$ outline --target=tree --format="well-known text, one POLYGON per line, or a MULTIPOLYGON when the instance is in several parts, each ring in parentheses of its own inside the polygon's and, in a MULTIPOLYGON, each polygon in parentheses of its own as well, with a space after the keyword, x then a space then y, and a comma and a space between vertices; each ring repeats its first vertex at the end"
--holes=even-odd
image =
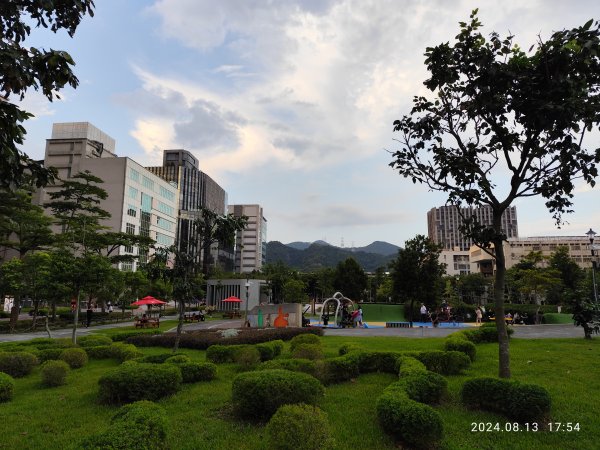
POLYGON ((15 191, 5 190, 0 190, 0 247, 10 248, 17 251, 21 259, 29 252, 45 248, 52 244, 53 236, 50 226, 52 221, 50 217, 45 215, 42 208, 31 203, 31 192, 20 189, 15 191))
POLYGON ((273 303, 279 303, 283 302, 283 287, 287 281, 296 277, 295 272, 281 261, 274 262, 276 263, 266 264, 263 268, 263 272, 267 279, 268 284, 270 288, 273 303))
POLYGON ((303 281, 299 280, 293 280, 293 279, 286 282, 283 287, 283 298, 286 303, 301 303, 306 302, 308 296, 305 291, 306 285, 303 281))
POLYGON ((94 0, 69 0, 53 1, 31 0, 12 0, 0 2, 0 131, 0 187, 14 190, 22 184, 24 175, 30 174, 38 187, 44 186, 53 180, 56 172, 52 169, 45 168, 17 148, 23 144, 26 132, 22 123, 34 116, 9 101, 11 94, 22 100, 29 89, 40 90, 49 101, 60 97, 57 93, 66 85, 76 88, 79 82, 70 67, 75 64, 70 55, 65 51, 39 49, 25 46, 25 41, 31 32, 31 26, 49 28, 54 33, 64 29, 72 37, 81 21, 86 14, 93 16, 94 0))
POLYGON ((573 319, 576 326, 581 326, 584 331, 584 335, 585 339, 591 339, 593 334, 600 334, 600 305, 595 301, 592 284, 593 280, 591 270, 588 276, 582 280, 578 287, 576 296, 574 297, 573 314, 573 319))
POLYGON ((573 303, 576 295, 576 291, 579 284, 584 279, 584 272, 569 255, 569 250, 567 246, 560 246, 550 257, 549 261, 550 267, 558 271, 560 277, 562 282, 562 290, 558 293, 560 297, 559 301, 553 302, 559 304, 563 303, 568 304, 573 303))
POLYGON ((364 291, 367 287, 367 276, 361 266, 356 261, 354 258, 350 257, 345 260, 340 262, 339 262, 335 270, 334 280, 333 285, 336 290, 343 293, 348 298, 356 300, 360 300, 363 296, 364 291))
POLYGON ((409 320, 412 328, 412 314, 415 302, 423 303, 431 309, 437 305, 443 288, 443 282, 442 277, 445 271, 445 265, 439 262, 439 256, 442 248, 423 235, 417 235, 413 239, 406 241, 405 248, 399 249, 397 258, 390 263, 391 277, 393 285, 393 293, 395 297, 410 301, 410 315, 409 320))
POLYGON ((499 341, 499 376, 510 378, 509 344, 504 317, 505 254, 501 245, 505 237, 501 227, 501 215, 519 197, 542 196, 557 225, 562 224, 562 215, 571 211, 575 179, 594 186, 600 149, 588 150, 584 145, 584 136, 600 122, 600 33, 597 22, 590 21, 581 27, 556 32, 546 41, 541 40, 526 53, 513 43, 513 35, 503 39, 493 32, 488 41, 479 31, 481 24, 474 9, 468 23, 462 23, 455 44, 444 43, 426 50, 426 64, 431 76, 423 84, 436 95, 433 101, 421 96, 414 98, 411 113, 394 122, 394 130, 400 133, 400 149, 394 152, 390 166, 415 183, 424 183, 432 190, 447 192, 449 204, 474 206, 489 205, 492 211, 492 227, 484 227, 473 218, 465 217, 464 232, 494 257, 496 262, 495 309, 499 341))

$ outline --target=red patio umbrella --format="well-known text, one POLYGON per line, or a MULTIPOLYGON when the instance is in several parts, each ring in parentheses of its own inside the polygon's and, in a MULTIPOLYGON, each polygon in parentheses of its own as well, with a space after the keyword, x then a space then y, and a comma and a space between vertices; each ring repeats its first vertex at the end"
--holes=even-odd
POLYGON ((238 299, 240 298, 233 296, 231 296, 223 300, 221 301, 223 302, 240 303, 241 303, 241 299, 238 299))
POLYGON ((131 303, 132 306, 151 305, 159 305, 166 304, 166 302, 157 299, 151 296, 147 296, 135 302, 131 303))

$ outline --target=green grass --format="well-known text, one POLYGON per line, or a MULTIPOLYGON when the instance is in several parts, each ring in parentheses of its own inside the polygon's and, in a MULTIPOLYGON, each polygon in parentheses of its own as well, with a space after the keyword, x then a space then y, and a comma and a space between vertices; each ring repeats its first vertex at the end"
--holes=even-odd
POLYGON ((404 306, 401 304, 388 305, 382 304, 362 304, 363 314, 363 320, 366 322, 396 322, 405 321, 404 312, 404 306))
MULTIPOLYGON (((600 378, 596 367, 600 356, 600 339, 591 340, 573 339, 511 340, 511 366, 513 379, 541 385, 550 391, 553 400, 552 420, 563 422, 579 422, 581 430, 577 433, 547 432, 471 432, 472 423, 488 422, 504 424, 509 421, 502 416, 466 410, 459 402, 459 392, 464 380, 476 376, 495 376, 497 371, 497 344, 482 344, 477 346, 478 353, 475 361, 464 375, 447 377, 449 384, 449 397, 438 409, 443 417, 445 436, 439 449, 595 449, 600 438, 600 426, 596 413, 600 399, 600 378)), ((115 361, 92 361, 86 367, 72 371, 65 387, 43 388, 40 383, 39 367, 31 376, 16 380, 16 390, 13 401, 0 405, 0 421, 5 431, 0 442, 0 449, 75 449, 82 437, 105 429, 116 407, 97 404, 98 379, 105 371, 118 365, 115 361)), ((267 449, 264 425, 238 421, 230 414, 231 381, 239 369, 233 364, 219 365, 217 380, 185 386, 177 395, 159 402, 167 411, 170 422, 168 446, 173 449, 267 449)), ((396 449, 395 443, 378 426, 375 411, 375 401, 384 388, 397 378, 389 374, 367 374, 354 381, 327 387, 325 396, 320 405, 327 414, 332 427, 337 449, 396 449)), ((339 347, 345 342, 370 350, 409 350, 442 349, 443 339, 323 337, 325 356, 335 356, 339 347)), ((195 361, 205 361, 205 351, 182 349, 195 361)), ((142 348, 144 354, 158 354, 169 350, 160 348, 142 348)))
MULTIPOLYGON (((151 328, 145 329, 135 328, 134 324, 132 321, 130 325, 131 326, 109 328, 105 329, 97 329, 95 330, 92 328, 94 334, 101 334, 105 335, 110 336, 121 333, 126 331, 139 330, 137 331, 148 330, 155 330, 158 328, 151 328)), ((158 330, 162 331, 164 332, 176 327, 178 322, 177 320, 160 320, 158 330)))

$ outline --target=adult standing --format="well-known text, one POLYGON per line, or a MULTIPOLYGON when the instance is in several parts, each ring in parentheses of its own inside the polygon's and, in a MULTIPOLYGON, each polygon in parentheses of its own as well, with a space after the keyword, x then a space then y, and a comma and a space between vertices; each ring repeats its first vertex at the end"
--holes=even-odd
POLYGON ((428 321, 428 314, 427 307, 426 307, 423 302, 420 308, 421 322, 422 322, 424 323, 428 321))
POLYGON ((93 314, 93 310, 90 304, 86 312, 86 328, 89 328, 91 324, 93 314))
POLYGON ((481 326, 483 314, 481 307, 478 306, 476 309, 476 324, 481 326))
POLYGON ((358 315, 358 319, 359 327, 363 327, 363 311, 361 306, 359 304, 358 315))

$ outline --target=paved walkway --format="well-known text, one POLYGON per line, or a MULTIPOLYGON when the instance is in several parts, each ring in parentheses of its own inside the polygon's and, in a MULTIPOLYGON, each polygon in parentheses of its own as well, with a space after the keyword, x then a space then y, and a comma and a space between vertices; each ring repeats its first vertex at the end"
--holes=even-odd
MULTIPOLYGON (((458 328, 426 328, 416 327, 414 328, 351 328, 337 329, 329 328, 325 329, 325 336, 379 336, 419 338, 444 337, 461 329, 458 328)), ((562 324, 558 325, 517 325, 513 327, 514 331, 513 338, 533 339, 554 338, 583 338, 583 329, 569 324, 562 324)), ((239 320, 212 320, 204 322, 184 324, 184 330, 189 331, 205 329, 241 327, 243 323, 239 320)), ((31 333, 0 334, 0 342, 10 342, 28 340, 40 337, 44 338, 49 336, 46 331, 31 333)), ((133 322, 121 322, 104 325, 98 325, 87 328, 78 328, 77 335, 84 336, 98 330, 120 327, 133 329, 133 322)), ((69 338, 73 335, 71 328, 50 331, 53 338, 69 338)), ((175 316, 163 317, 163 320, 176 320, 175 316)), ((174 328, 167 331, 175 331, 174 328)))

